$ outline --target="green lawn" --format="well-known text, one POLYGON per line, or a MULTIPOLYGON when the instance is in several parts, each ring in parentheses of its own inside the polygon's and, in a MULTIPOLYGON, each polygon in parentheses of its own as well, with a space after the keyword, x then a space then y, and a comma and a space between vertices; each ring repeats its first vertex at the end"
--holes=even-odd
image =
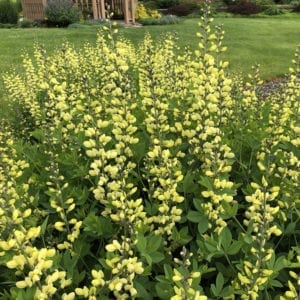
MULTIPOLYGON (((224 58, 230 62, 230 70, 237 72, 247 73, 251 70, 251 66, 257 63, 261 64, 262 77, 267 79, 284 75, 287 71, 293 58, 293 54, 297 46, 300 45, 300 14, 292 16, 280 16, 264 18, 235 18, 215 17, 215 24, 224 24, 225 35, 224 44, 228 47, 228 51, 224 54, 224 58)), ((94 43, 98 29, 94 27, 91 28, 63 29, 44 29, 40 28, 26 29, 0 29, 0 74, 12 68, 20 69, 22 60, 20 55, 25 52, 32 53, 34 42, 42 43, 50 52, 66 40, 78 47, 88 41, 94 43)), ((198 19, 186 19, 181 23, 176 25, 160 26, 149 26, 129 28, 122 28, 119 32, 136 44, 141 40, 147 31, 156 38, 165 32, 176 32, 178 37, 178 43, 182 49, 189 47, 196 50, 198 41, 195 37, 198 27, 198 19)), ((3 85, 0 83, 1 90, 3 85)))

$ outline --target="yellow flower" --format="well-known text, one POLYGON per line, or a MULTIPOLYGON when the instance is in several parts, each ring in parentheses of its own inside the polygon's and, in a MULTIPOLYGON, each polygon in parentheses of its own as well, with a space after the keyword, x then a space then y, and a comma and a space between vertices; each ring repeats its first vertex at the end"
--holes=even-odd
POLYGON ((39 226, 37 227, 33 227, 28 230, 26 235, 26 239, 32 239, 36 238, 40 235, 41 227, 39 226))
POLYGON ((72 292, 68 294, 64 293, 62 296, 62 300, 71 300, 75 299, 75 294, 76 293, 72 292))
POLYGON ((58 222, 55 222, 54 227, 55 229, 62 232, 63 230, 64 232, 64 229, 65 223, 60 221, 56 221, 58 222))

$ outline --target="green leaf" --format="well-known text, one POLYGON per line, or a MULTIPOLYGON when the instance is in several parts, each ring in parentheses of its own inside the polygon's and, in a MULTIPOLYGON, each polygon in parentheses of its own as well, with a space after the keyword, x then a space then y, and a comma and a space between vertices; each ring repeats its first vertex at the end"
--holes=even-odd
POLYGON ((183 227, 179 232, 179 239, 177 241, 179 244, 184 245, 185 245, 190 242, 193 238, 189 235, 188 231, 188 227, 183 227))
POLYGON ((83 282, 81 281, 85 278, 86 274, 86 271, 82 271, 80 274, 77 269, 74 269, 74 272, 72 278, 72 284, 76 285, 78 286, 80 282, 83 282))
POLYGON ((297 222, 291 222, 293 223, 289 223, 284 232, 286 234, 293 234, 295 233, 295 229, 297 224, 297 222))
POLYGON ((231 218, 237 214, 238 210, 238 203, 234 202, 229 204, 228 202, 224 201, 222 201, 222 206, 224 210, 225 211, 221 213, 222 218, 227 219, 231 218))
POLYGON ((137 294, 139 298, 147 300, 152 300, 153 298, 147 291, 141 283, 139 283, 136 279, 134 282, 134 287, 137 291, 137 294))
POLYGON ((212 190, 213 190, 213 186, 211 182, 209 177, 207 177, 201 176, 199 182, 200 185, 207 188, 209 191, 212 190))
POLYGON ((201 199, 195 198, 194 197, 193 202, 194 205, 197 210, 198 211, 203 212, 203 209, 201 205, 202 203, 201 199))
POLYGON ((46 230, 49 217, 48 215, 42 224, 41 227, 41 236, 44 235, 46 230))
POLYGON ((159 299, 164 299, 168 300, 171 299, 173 293, 173 289, 171 284, 163 283, 159 282, 155 285, 155 289, 157 293, 159 299))
POLYGON ((286 260, 285 256, 280 256, 276 261, 274 264, 273 268, 272 268, 275 272, 279 272, 280 271, 288 266, 287 260, 286 260))
POLYGON ((223 298, 222 299, 232 296, 234 293, 234 288, 231 286, 227 286, 220 292, 219 296, 223 298))
POLYGON ((104 236, 108 237, 112 235, 114 231, 111 221, 109 219, 102 216, 96 216, 95 212, 90 212, 83 222, 84 226, 84 231, 91 232, 97 235, 98 236, 104 236))
POLYGON ((281 282, 277 280, 274 279, 270 281, 269 284, 270 286, 275 287, 282 288, 283 286, 281 282))
POLYGON ((222 291, 224 283, 224 278, 222 273, 220 272, 219 272, 216 279, 216 288, 219 295, 221 291, 222 291))
POLYGON ((136 136, 139 140, 140 141, 136 144, 132 144, 130 147, 133 153, 133 156, 136 161, 139 162, 144 158, 147 152, 147 150, 149 146, 149 138, 147 134, 143 131, 139 131, 136 136))
POLYGON ((44 130, 39 129, 35 129, 35 130, 31 132, 31 136, 37 140, 41 142, 45 139, 45 135, 43 131, 44 130))
POLYGON ((157 263, 163 260, 165 257, 163 253, 156 251, 154 252, 149 253, 149 255, 151 258, 153 263, 157 263))
POLYGON ((157 275, 155 278, 157 282, 165 283, 169 284, 170 282, 169 278, 168 280, 164 275, 157 275))
POLYGON ((227 254, 232 255, 234 255, 238 253, 242 246, 242 242, 240 241, 233 241, 233 242, 227 250, 227 254))
POLYGON ((185 176, 182 182, 183 190, 183 191, 185 194, 189 193, 193 193, 197 191, 197 187, 195 181, 194 182, 195 177, 192 173, 191 171, 188 171, 185 176))
POLYGON ((245 234, 243 237, 244 241, 248 244, 251 245, 253 241, 253 239, 251 235, 249 234, 245 234))
POLYGON ((74 269, 78 261, 79 257, 78 255, 72 256, 69 250, 67 250, 64 254, 62 258, 61 264, 62 264, 63 269, 67 271, 67 276, 68 278, 72 278, 73 276, 74 269))
POLYGON ((152 263, 152 257, 147 253, 142 253, 142 256, 145 257, 146 260, 149 266, 150 265, 151 267, 152 263))
POLYGON ((165 276, 167 279, 171 281, 173 276, 173 271, 171 266, 167 264, 164 264, 164 270, 165 276))
POLYGON ((217 249, 217 243, 215 241, 209 240, 207 242, 206 240, 204 244, 206 248, 210 253, 215 253, 217 249))
POLYGON ((206 216, 202 216, 202 217, 198 224, 198 230, 199 234, 203 234, 204 233, 208 230, 209 226, 209 222, 206 216))
POLYGON ((190 210, 187 215, 187 219, 192 222, 195 223, 199 223, 199 221, 203 218, 203 214, 197 211, 194 211, 190 210))
POLYGON ((221 245, 222 245, 225 252, 227 253, 228 250, 230 245, 231 245, 232 237, 230 230, 229 231, 228 227, 225 227, 221 232, 220 237, 221 245))
POLYGON ((147 248, 147 239, 143 236, 145 235, 139 234, 137 236, 137 243, 136 245, 138 250, 142 253, 147 252, 146 250, 147 248))
POLYGON ((155 235, 154 235, 150 237, 147 242, 147 251, 150 252, 156 251, 161 245, 163 240, 161 236, 155 235))
POLYGON ((213 294, 213 295, 217 297, 219 295, 217 290, 215 284, 211 284, 210 288, 213 294))

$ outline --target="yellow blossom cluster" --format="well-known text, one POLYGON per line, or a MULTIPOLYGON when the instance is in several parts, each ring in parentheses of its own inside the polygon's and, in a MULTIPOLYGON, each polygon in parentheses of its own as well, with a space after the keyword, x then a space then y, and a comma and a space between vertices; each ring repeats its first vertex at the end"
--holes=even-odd
POLYGON ((224 135, 223 128, 232 117, 233 112, 232 107, 233 101, 231 97, 231 89, 232 81, 226 75, 224 71, 227 64, 215 58, 214 54, 219 53, 225 50, 222 46, 223 32, 221 26, 217 29, 216 34, 210 32, 210 27, 211 19, 204 16, 201 23, 202 31, 197 34, 200 41, 196 56, 200 59, 193 62, 190 67, 191 71, 191 82, 193 86, 192 93, 193 96, 189 98, 190 104, 181 126, 177 128, 183 138, 188 138, 189 148, 189 152, 194 156, 190 163, 196 164, 200 161, 203 172, 210 182, 209 187, 205 184, 206 190, 201 193, 205 200, 201 203, 204 212, 211 224, 208 226, 218 233, 227 225, 222 216, 224 212, 222 204, 224 201, 230 205, 235 202, 233 198, 235 191, 233 183, 229 179, 235 155, 228 145, 224 141, 224 135))
POLYGON ((173 274, 172 279, 174 283, 173 291, 174 289, 174 295, 170 298, 173 300, 194 299, 201 300, 208 300, 207 296, 203 295, 203 292, 198 289, 198 282, 200 281, 201 273, 198 271, 190 271, 191 262, 190 258, 192 257, 192 253, 188 253, 187 249, 184 246, 181 252, 180 251, 181 258, 174 258, 174 262, 176 266, 173 270, 173 274))
POLYGON ((224 30, 219 25, 213 33, 211 27, 212 19, 205 14, 201 19, 198 50, 177 55, 175 37, 169 34, 157 45, 148 34, 137 50, 124 38, 116 39, 111 25, 98 34, 96 45, 86 44, 79 52, 66 43, 50 57, 40 45, 36 48, 33 61, 24 56, 25 75, 7 75, 4 80, 11 104, 17 104, 16 112, 25 119, 19 126, 1 127, 0 138, 0 263, 5 279, 16 278, 0 290, 14 299, 120 299, 206 299, 215 298, 262 299, 264 293, 278 296, 274 290, 279 286, 282 299, 296 299, 299 295, 299 276, 295 270, 299 267, 298 227, 299 221, 299 99, 300 95, 299 68, 300 62, 296 62, 283 93, 261 99, 257 87, 260 83, 258 68, 247 83, 233 80, 226 72, 228 63, 222 60, 224 30), (284 268, 289 271, 289 278, 280 271, 284 268), (15 137, 11 132, 12 127, 17 131, 15 137), (288 251, 285 243, 292 246, 288 251))
POLYGON ((14 142, 10 132, 0 133, 0 147, 1 151, 0 160, 0 185, 2 193, 0 200, 1 209, 0 224, 1 239, 0 242, 0 254, 5 260, 7 268, 15 270, 16 277, 21 280, 16 281, 16 287, 20 289, 35 287, 34 299, 49 299, 50 296, 55 294, 58 288, 63 288, 71 284, 71 280, 66 278, 66 271, 59 272, 57 269, 52 274, 50 270, 53 265, 53 258, 57 252, 52 248, 38 248, 33 245, 34 240, 39 238, 41 231, 41 226, 33 226, 29 220, 33 212, 31 207, 33 200, 29 195, 29 184, 24 184, 18 187, 18 178, 23 175, 24 170, 29 167, 28 163, 17 159, 16 152, 13 147, 14 142), (53 283, 60 280, 59 287, 55 287, 53 283))
POLYGON ((176 222, 180 221, 182 211, 177 205, 185 200, 177 191, 177 185, 183 178, 180 168, 179 158, 183 155, 180 151, 177 152, 172 149, 177 147, 182 142, 180 138, 175 140, 168 137, 170 129, 170 99, 165 97, 165 95, 172 97, 173 92, 166 94, 166 90, 172 88, 171 80, 174 76, 169 76, 168 72, 172 72, 172 68, 169 64, 173 54, 172 47, 174 46, 172 38, 166 40, 166 49, 162 50, 153 48, 151 39, 148 35, 141 46, 141 50, 143 54, 140 64, 141 79, 139 82, 140 95, 142 99, 143 110, 146 112, 145 121, 147 132, 149 133, 150 145, 147 154, 147 165, 146 169, 148 182, 146 183, 148 196, 151 203, 158 212, 156 216, 148 217, 148 223, 155 225, 155 234, 164 234, 171 235, 172 230, 176 222), (160 82, 165 84, 157 88, 160 82))

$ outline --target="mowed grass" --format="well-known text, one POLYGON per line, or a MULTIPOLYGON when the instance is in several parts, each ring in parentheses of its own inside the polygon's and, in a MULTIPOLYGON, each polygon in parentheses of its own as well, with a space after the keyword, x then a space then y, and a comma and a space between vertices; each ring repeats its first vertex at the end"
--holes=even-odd
MULTIPOLYGON (((251 66, 257 64, 261 64, 261 74, 263 79, 269 79, 282 76, 287 73, 296 48, 300 45, 300 14, 291 17, 281 16, 262 18, 237 18, 215 17, 214 24, 222 24, 225 31, 224 45, 229 48, 223 55, 222 59, 230 61, 230 71, 245 74, 251 71, 251 66)), ((50 53, 64 42, 67 41, 78 48, 87 42, 94 43, 99 29, 95 27, 89 28, 74 28, 70 29, 44 28, 20 29, 0 29, 0 75, 13 68, 21 72, 22 60, 22 54, 26 53, 33 54, 33 47, 34 43, 43 44, 50 53)), ((196 32, 199 31, 198 19, 186 19, 181 24, 162 26, 150 26, 126 28, 121 28, 119 33, 137 45, 143 38, 146 32, 149 32, 155 40, 159 40, 163 43, 163 34, 167 32, 175 32, 178 39, 177 43, 182 50, 187 47, 193 50, 197 49, 198 41, 196 37, 196 32)), ((0 89, 3 90, 3 85, 0 80, 0 89)), ((3 92, 0 90, 0 103, 3 92)))

